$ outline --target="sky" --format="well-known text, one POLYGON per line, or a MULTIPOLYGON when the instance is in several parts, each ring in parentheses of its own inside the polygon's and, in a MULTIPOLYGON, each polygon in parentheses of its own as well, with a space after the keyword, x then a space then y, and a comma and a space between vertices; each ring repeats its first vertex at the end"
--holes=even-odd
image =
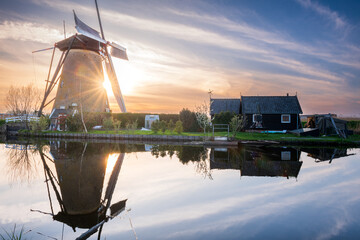
MULTIPOLYGON (((208 91, 213 89, 212 98, 237 98, 241 96, 279 96, 289 94, 298 96, 304 114, 323 113, 334 113, 345 116, 360 116, 360 1, 354 0, 339 1, 335 0, 322 1, 306 0, 244 0, 234 1, 220 0, 148 1, 98 0, 106 40, 114 41, 127 48, 129 62, 116 59, 114 63, 128 112, 177 113, 183 108, 195 109, 195 107, 209 101, 208 91)), ((92 27, 100 31, 94 1, 8 0, 0 0, 0 95, 0 112, 6 112, 4 98, 10 86, 21 86, 31 83, 44 89, 51 56, 51 51, 32 54, 32 51, 49 47, 64 38, 63 21, 65 22, 67 36, 76 33, 72 10, 76 11, 78 17, 92 27)), ((120 111, 106 83, 111 105, 114 112, 120 111)))

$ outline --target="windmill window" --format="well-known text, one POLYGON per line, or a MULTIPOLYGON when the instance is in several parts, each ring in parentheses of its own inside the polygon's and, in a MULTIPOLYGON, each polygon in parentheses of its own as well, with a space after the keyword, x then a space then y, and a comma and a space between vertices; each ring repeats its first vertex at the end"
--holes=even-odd
POLYGON ((282 114, 281 117, 281 123, 290 123, 291 121, 290 114, 282 114))
POLYGON ((62 88, 64 83, 64 81, 61 81, 60 87, 62 88))

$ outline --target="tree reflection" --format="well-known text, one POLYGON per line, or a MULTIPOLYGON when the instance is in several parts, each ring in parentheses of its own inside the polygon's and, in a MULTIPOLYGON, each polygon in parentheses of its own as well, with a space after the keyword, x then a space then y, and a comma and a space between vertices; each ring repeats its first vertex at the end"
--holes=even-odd
POLYGON ((36 178, 38 170, 38 162, 36 161, 36 157, 38 153, 36 145, 31 144, 28 142, 24 142, 21 144, 6 144, 5 146, 7 151, 6 152, 8 157, 7 161, 7 165, 10 182, 30 182, 36 178))
POLYGON ((186 146, 162 145, 154 145, 151 150, 151 154, 157 158, 160 157, 164 157, 168 156, 171 158, 176 155, 180 162, 186 165, 190 162, 194 164, 196 172, 201 175, 212 180, 211 170, 207 160, 209 159, 208 155, 208 151, 206 147, 186 146))

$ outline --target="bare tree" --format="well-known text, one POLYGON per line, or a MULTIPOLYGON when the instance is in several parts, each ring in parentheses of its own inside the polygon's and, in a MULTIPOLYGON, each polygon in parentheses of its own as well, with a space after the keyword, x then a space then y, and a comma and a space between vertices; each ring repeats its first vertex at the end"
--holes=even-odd
POLYGON ((5 103, 6 101, 6 107, 9 112, 15 115, 27 115, 38 110, 39 107, 41 102, 41 91, 37 88, 32 85, 32 84, 28 84, 30 85, 19 87, 17 87, 11 86, 6 96, 5 103))
POLYGON ((204 103, 199 106, 196 106, 195 113, 197 121, 200 127, 203 129, 204 133, 204 138, 206 134, 206 130, 208 126, 210 126, 211 121, 210 117, 210 113, 209 108, 204 100, 204 103))

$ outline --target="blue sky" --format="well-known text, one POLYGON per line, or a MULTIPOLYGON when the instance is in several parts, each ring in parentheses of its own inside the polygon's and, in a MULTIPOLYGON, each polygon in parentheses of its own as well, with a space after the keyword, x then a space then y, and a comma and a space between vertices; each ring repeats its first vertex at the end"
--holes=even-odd
MULTIPOLYGON (((308 0, 266 1, 124 1, 98 0, 106 37, 119 43, 127 48, 130 62, 115 61, 120 84, 123 91, 128 111, 135 112, 177 112, 184 107, 193 108, 208 99, 208 89, 214 90, 213 97, 238 97, 242 95, 273 95, 298 94, 304 113, 334 113, 348 115, 360 115, 360 83, 359 79, 360 67, 360 1, 312 1, 308 0)), ((62 20, 66 22, 67 35, 75 33, 72 8, 80 18, 98 30, 94 1, 64 1, 32 0, 30 1, 1 1, 0 20, 0 88, 2 94, 6 93, 9 86, 31 82, 43 87, 51 55, 51 51, 32 56, 31 51, 51 46, 63 38, 62 20)), ((110 99, 116 112, 115 101, 111 95, 110 99)))

